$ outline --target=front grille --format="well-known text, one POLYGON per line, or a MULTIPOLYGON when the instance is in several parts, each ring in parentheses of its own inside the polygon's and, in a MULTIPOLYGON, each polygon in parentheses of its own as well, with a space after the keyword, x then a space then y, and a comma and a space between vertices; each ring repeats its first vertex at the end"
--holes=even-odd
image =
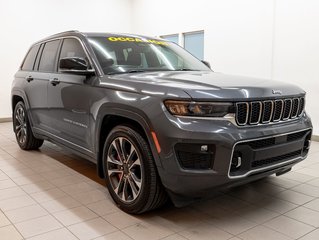
POLYGON ((301 131, 303 132, 298 132, 291 134, 290 133, 287 137, 287 142, 294 141, 302 138, 303 136, 304 138, 305 132, 306 131, 301 131))
POLYGON ((248 144, 251 148, 256 149, 262 148, 270 146, 275 145, 276 138, 274 137, 272 138, 268 138, 260 140, 253 141, 249 142, 247 142, 247 146, 248 144))
POLYGON ((231 163, 230 172, 229 171, 230 176, 240 176, 245 174, 249 172, 261 169, 265 167, 270 167, 276 164, 283 163, 292 159, 295 159, 299 157, 304 157, 308 153, 309 149, 309 142, 311 138, 311 130, 304 130, 302 131, 274 136, 267 137, 262 139, 250 140, 236 144, 233 150, 233 155, 231 163))
POLYGON ((305 101, 304 97, 299 97, 297 98, 293 98, 270 100, 260 101, 244 102, 240 102, 236 103, 236 121, 238 125, 242 126, 246 125, 250 125, 265 124, 273 122, 286 121, 300 116, 304 112, 305 101))
POLYGON ((286 161, 293 158, 300 156, 302 152, 301 150, 298 150, 296 151, 282 155, 266 159, 258 160, 259 161, 254 161, 251 163, 251 167, 252 169, 261 167, 266 166, 273 164, 274 164, 278 163, 282 161, 286 161))

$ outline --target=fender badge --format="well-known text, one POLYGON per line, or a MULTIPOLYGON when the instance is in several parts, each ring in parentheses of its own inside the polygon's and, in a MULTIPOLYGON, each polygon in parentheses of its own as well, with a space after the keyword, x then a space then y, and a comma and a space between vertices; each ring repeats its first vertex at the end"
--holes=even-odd
POLYGON ((282 91, 280 90, 272 90, 272 93, 275 94, 282 95, 282 91))

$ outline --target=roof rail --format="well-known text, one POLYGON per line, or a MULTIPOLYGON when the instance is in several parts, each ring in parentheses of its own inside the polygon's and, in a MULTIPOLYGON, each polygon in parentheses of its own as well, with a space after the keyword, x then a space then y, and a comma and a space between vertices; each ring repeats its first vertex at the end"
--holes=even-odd
POLYGON ((81 33, 77 30, 68 30, 70 31, 66 31, 58 33, 51 35, 48 37, 46 38, 51 38, 55 36, 62 35, 60 34, 74 33, 81 33))
POLYGON ((56 34, 70 33, 79 33, 79 31, 77 30, 67 30, 69 31, 64 31, 56 34))

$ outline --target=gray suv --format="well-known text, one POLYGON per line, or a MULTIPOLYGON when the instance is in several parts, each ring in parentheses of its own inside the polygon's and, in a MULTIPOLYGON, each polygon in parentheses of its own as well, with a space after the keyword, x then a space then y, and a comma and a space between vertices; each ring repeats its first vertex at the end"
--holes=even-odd
POLYGON ((219 187, 228 187, 256 180, 272 174, 280 175, 290 170, 292 166, 306 158, 309 149, 312 130, 311 121, 305 111, 305 92, 297 86, 275 81, 226 75, 213 72, 207 62, 202 62, 174 43, 159 39, 136 35, 105 33, 81 33, 77 31, 70 31, 51 36, 32 45, 15 76, 12 86, 13 127, 19 146, 25 150, 39 149, 45 139, 60 145, 96 163, 98 175, 106 180, 107 187, 116 204, 126 212, 137 214, 162 206, 169 197, 176 206, 182 206, 194 200, 208 195, 219 187))

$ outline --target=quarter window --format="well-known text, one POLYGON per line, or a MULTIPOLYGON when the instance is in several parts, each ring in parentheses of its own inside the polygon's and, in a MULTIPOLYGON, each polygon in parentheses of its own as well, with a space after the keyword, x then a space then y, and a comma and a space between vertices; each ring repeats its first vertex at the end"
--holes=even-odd
POLYGON ((39 71, 46 72, 53 72, 55 71, 55 67, 57 52, 59 46, 60 40, 54 40, 56 41, 51 41, 46 43, 43 50, 41 58, 39 67, 39 71))
POLYGON ((22 70, 28 71, 32 71, 34 66, 35 59, 37 55, 40 45, 35 45, 37 46, 33 46, 28 53, 24 61, 22 66, 22 70))

